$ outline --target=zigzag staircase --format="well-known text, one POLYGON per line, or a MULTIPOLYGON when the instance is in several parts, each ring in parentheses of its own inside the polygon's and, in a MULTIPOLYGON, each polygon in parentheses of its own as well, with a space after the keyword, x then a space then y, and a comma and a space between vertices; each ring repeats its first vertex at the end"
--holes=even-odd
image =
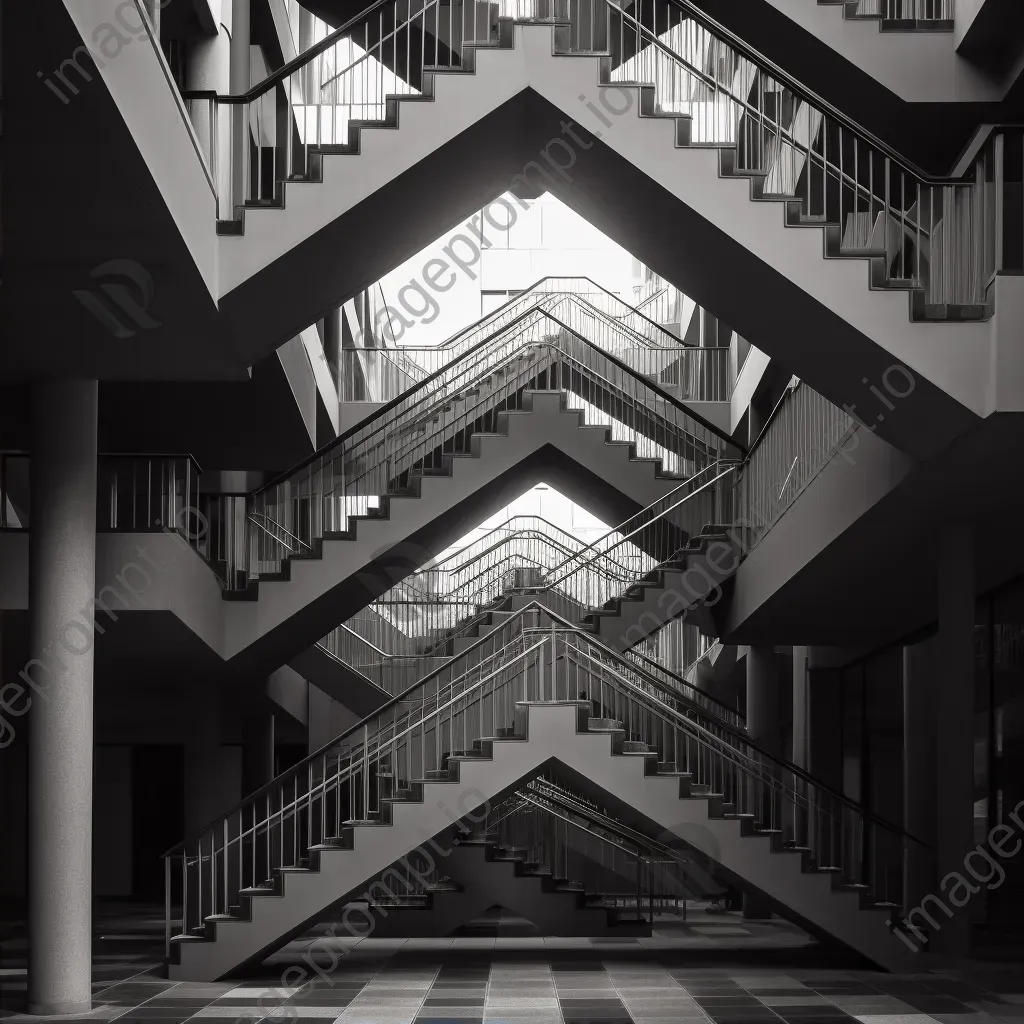
POLYGON ((213 981, 260 959, 363 890, 379 873, 460 822, 468 823, 539 775, 562 777, 594 794, 634 828, 656 831, 723 875, 765 895, 782 913, 890 970, 905 968, 911 956, 889 923, 899 911, 900 864, 911 837, 750 742, 742 731, 686 705, 635 662, 535 609, 517 616, 483 640, 491 653, 465 670, 451 663, 167 853, 168 905, 180 908, 180 928, 168 948, 170 977, 213 981), (867 862, 859 855, 864 836, 879 856, 867 862))
MULTIPOLYGON (((248 110, 248 124, 257 124, 262 104, 281 94, 302 114, 301 130, 252 142, 270 170, 257 181, 246 164, 244 196, 226 207, 221 251, 226 289, 238 294, 238 317, 255 317, 260 295, 246 283, 364 204, 448 143, 527 90, 571 119, 679 203, 670 220, 709 237, 765 294, 768 305, 738 301, 743 288, 728 289, 700 274, 677 283, 765 351, 793 365, 835 403, 865 401, 860 380, 877 381, 896 361, 911 373, 917 386, 876 424, 881 435, 914 454, 935 450, 985 412, 985 368, 994 333, 984 322, 993 317, 997 275, 1014 270, 995 246, 1002 150, 1017 152, 1023 133, 1002 128, 984 145, 964 178, 938 179, 921 172, 768 63, 730 46, 727 34, 686 0, 651 0, 641 21, 609 0, 574 5, 565 0, 521 0, 516 19, 491 16, 499 9, 484 3, 462 5, 461 43, 452 48, 449 66, 428 66, 399 93, 384 74, 352 115, 351 89, 375 54, 347 64, 343 29, 245 97, 221 98, 222 106, 248 110), (599 105, 579 103, 596 78, 608 110, 629 108, 610 131, 599 105), (782 318, 830 341, 796 351, 782 318), (302 95, 300 82, 320 82, 313 96, 302 95), (914 409, 929 409, 926 432, 914 409), (326 112, 315 124, 305 115, 313 108, 326 112)), ((432 17, 439 0, 432 0, 398 27, 390 42, 400 47, 419 19, 432 17)), ((584 160, 576 159, 573 173, 588 174, 584 160)), ((893 389, 907 391, 905 374, 893 389)), ((555 192, 564 184, 552 173, 555 192)))

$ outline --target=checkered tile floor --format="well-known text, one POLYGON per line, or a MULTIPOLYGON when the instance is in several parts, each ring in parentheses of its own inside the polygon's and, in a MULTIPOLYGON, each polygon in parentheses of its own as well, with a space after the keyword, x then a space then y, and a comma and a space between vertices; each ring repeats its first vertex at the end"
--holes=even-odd
MULTIPOLYGON (((936 975, 907 978, 830 968, 805 969, 681 966, 649 956, 625 960, 591 957, 512 955, 496 949, 445 956, 395 950, 393 955, 366 942, 330 969, 325 957, 312 955, 304 963, 321 963, 322 976, 311 970, 300 976, 302 957, 293 956, 289 965, 263 979, 218 984, 172 983, 147 974, 98 991, 91 1019, 132 1024, 179 1024, 225 1018, 231 1021, 298 1024, 682 1024, 998 1024, 1023 1024, 1024 996, 1010 992, 999 994, 936 975)), ((5 1024, 32 1019, 10 1014, 5 1024)))
MULTIPOLYGON (((293 943, 262 965, 258 976, 222 983, 174 983, 160 977, 152 935, 107 933, 95 958, 94 1011, 81 1018, 130 1024, 217 1024, 215 1018, 252 1024, 632 1024, 1024 1024, 1024 981, 1017 965, 988 969, 984 975, 927 974, 907 978, 847 968, 816 946, 795 948, 763 942, 759 949, 676 946, 672 948, 647 947, 637 940, 557 939, 499 936, 440 940, 330 939, 315 934, 293 943)), ((22 946, 0 941, 0 991, 4 991, 2 1024, 40 1020, 22 1016, 25 970, 22 946)), ((754 926, 737 918, 721 924, 733 930, 754 926)))

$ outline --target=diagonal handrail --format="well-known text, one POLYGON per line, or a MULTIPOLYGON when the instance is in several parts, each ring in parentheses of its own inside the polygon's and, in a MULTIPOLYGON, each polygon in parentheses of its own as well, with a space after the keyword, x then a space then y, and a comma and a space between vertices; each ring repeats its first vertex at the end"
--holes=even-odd
MULTIPOLYGON (((377 424, 376 430, 381 431, 391 415, 401 408, 417 393, 432 395, 432 387, 458 362, 481 353, 495 340, 489 337, 478 342, 405 392, 372 413, 292 467, 250 492, 250 500, 290 479, 301 471, 338 451, 343 451, 347 442, 377 424)), ((661 390, 648 379, 613 354, 608 352, 550 314, 548 319, 569 335, 586 350, 605 360, 627 379, 633 380, 640 387, 659 394, 667 405, 706 430, 725 447, 747 450, 742 443, 723 434, 721 429, 668 393, 661 390)), ((516 318, 500 332, 506 336, 527 322, 528 318, 536 315, 536 310, 528 310, 516 318)))
MULTIPOLYGON (((658 520, 662 520, 694 497, 735 472, 740 463, 718 460, 681 484, 666 495, 586 547, 583 551, 594 550, 593 554, 577 567, 564 573, 547 584, 548 589, 555 586, 601 559, 606 557, 608 553, 640 534, 658 520), (715 476, 679 498, 670 505, 647 518, 647 514, 652 512, 666 501, 673 498, 679 491, 693 487, 694 480, 715 472, 715 476), (611 546, 603 550, 596 550, 598 545, 611 538, 616 538, 611 546), (631 525, 640 520, 640 525, 631 525)), ((572 558, 553 568, 552 573, 559 572, 572 558)))

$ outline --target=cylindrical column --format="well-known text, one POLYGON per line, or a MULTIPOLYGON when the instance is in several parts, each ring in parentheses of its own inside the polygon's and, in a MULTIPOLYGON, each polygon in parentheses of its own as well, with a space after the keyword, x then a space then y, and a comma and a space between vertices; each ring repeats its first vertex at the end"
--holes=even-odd
MULTIPOLYGON (((938 549, 938 627, 934 673, 936 728, 935 782, 942 801, 942 813, 937 822, 938 879, 944 879, 950 872, 964 873, 964 858, 974 844, 973 802, 974 766, 973 760, 975 667, 974 663, 975 595, 973 539, 969 526, 952 525, 941 531, 938 549)), ((952 915, 933 936, 932 948, 950 955, 970 955, 971 911, 951 906, 952 915)))
MULTIPOLYGON (((790 759, 794 765, 807 770, 809 765, 809 722, 810 714, 808 676, 808 647, 795 645, 792 650, 792 739, 790 759)), ((793 778, 793 790, 805 803, 794 804, 792 822, 793 837, 799 845, 813 845, 812 831, 815 815, 807 813, 806 801, 815 797, 800 778, 793 778)))
POLYGON ((243 718, 242 727, 242 798, 261 788, 273 779, 275 763, 275 722, 273 713, 265 712, 258 715, 248 715, 243 718))
MULTIPOLYGON (((230 92, 236 96, 247 93, 251 85, 251 55, 250 0, 232 0, 231 8, 230 63, 230 92)), ((238 104, 231 107, 232 152, 231 185, 232 206, 236 207, 244 204, 246 193, 246 173, 248 165, 249 141, 249 110, 246 104, 238 104)))
POLYGON ((746 660, 746 727, 750 738, 777 756, 779 752, 779 701, 778 682, 773 647, 752 647, 748 649, 746 660))
MULTIPOLYGON (((907 832, 931 847, 935 846, 937 811, 936 769, 936 727, 932 667, 934 644, 930 641, 903 647, 904 775, 904 827, 907 832)), ((934 857, 923 847, 911 842, 907 848, 904 860, 904 909, 909 910, 920 905, 924 897, 935 890, 936 879, 934 857)))
MULTIPOLYGON (((779 726, 778 703, 778 684, 773 647, 748 647, 746 659, 746 726, 750 738, 773 754, 778 754, 779 726)), ((781 823, 771 820, 772 806, 769 792, 755 788, 747 809, 756 815, 762 827, 779 827, 781 823)), ((743 915, 749 919, 764 919, 771 916, 771 905, 761 894, 747 891, 743 897, 743 915)))
POLYGON ((791 759, 794 764, 806 770, 809 764, 809 743, 810 693, 808 683, 808 648, 804 646, 793 646, 792 718, 792 752, 791 759))
POLYGON ((343 339, 343 306, 338 306, 328 311, 324 319, 323 347, 327 362, 340 395, 340 377, 341 355, 343 339))
POLYGON ((221 742, 221 699, 219 689, 214 681, 198 679, 187 682, 182 706, 187 709, 188 719, 184 772, 184 821, 186 835, 193 837, 227 809, 233 801, 227 798, 223 782, 224 765, 221 742))
POLYGON ((35 384, 32 396, 31 527, 29 554, 29 661, 20 676, 33 691, 29 723, 29 1011, 35 1014, 72 1014, 91 1010, 92 798, 93 758, 93 668, 97 463, 97 381, 57 381, 35 384))

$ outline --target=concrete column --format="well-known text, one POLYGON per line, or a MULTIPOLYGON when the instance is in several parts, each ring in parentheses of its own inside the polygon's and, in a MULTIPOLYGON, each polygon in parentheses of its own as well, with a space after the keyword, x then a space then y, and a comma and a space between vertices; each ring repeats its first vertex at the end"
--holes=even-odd
MULTIPOLYGON (((933 672, 934 643, 930 641, 903 647, 904 757, 904 829, 930 846, 935 846, 937 815, 936 766, 937 762, 933 672)), ((935 891, 937 883, 933 858, 920 846, 909 844, 904 862, 904 910, 918 907, 925 896, 935 891)))
MULTIPOLYGON (((231 94, 238 95, 246 93, 251 85, 251 55, 250 0, 232 0, 230 51, 230 74, 231 94)), ((232 151, 233 155, 231 174, 232 203, 235 207, 244 204, 246 196, 246 180, 249 161, 249 111, 245 105, 232 106, 232 151)))
POLYGON ((29 556, 29 658, 22 676, 33 692, 29 716, 28 823, 29 878, 29 1012, 36 1014, 72 1014, 91 1010, 91 968, 94 622, 91 603, 95 597, 98 383, 94 381, 56 381, 34 385, 32 396, 31 526, 29 556))
POLYGON ((808 648, 804 646, 793 646, 792 716, 792 748, 791 759, 794 764, 806 770, 809 766, 809 743, 810 693, 808 681, 808 648))
MULTIPOLYGON (((806 770, 809 768, 809 743, 810 699, 808 665, 808 647, 795 645, 792 650, 792 743, 789 758, 793 764, 806 770)), ((794 839, 799 843, 813 846, 814 838, 807 830, 813 825, 813 817, 809 817, 798 808, 794 807, 791 825, 794 839)), ((794 779, 795 792, 804 793, 806 788, 801 780, 794 779)))
MULTIPOLYGON (((779 734, 778 695, 778 681, 775 668, 773 647, 749 647, 746 658, 746 705, 747 731, 751 739, 774 754, 778 754, 779 734)), ((764 919, 771 916, 771 906, 760 894, 745 892, 743 900, 743 915, 749 919, 764 919)), ((749 808, 763 821, 767 815, 767 803, 759 810, 756 802, 752 801, 749 808)))
POLYGON ((323 342, 324 352, 334 380, 341 395, 341 383, 340 376, 343 340, 343 331, 342 322, 344 314, 342 305, 328 311, 324 319, 324 329, 323 342))
POLYGON ((230 86, 232 95, 239 95, 248 91, 251 85, 251 19, 250 0, 230 0, 230 86))
MULTIPOLYGON (((186 88, 190 91, 202 91, 225 95, 231 93, 232 75, 231 49, 232 0, 221 0, 220 21, 217 34, 194 41, 188 54, 186 69, 186 88)), ((190 108, 193 125, 217 187, 219 202, 218 217, 228 220, 232 215, 232 170, 230 157, 232 122, 230 117, 215 117, 213 104, 197 100, 190 108)))
POLYGON ((751 738, 775 755, 779 755, 779 702, 778 681, 772 647, 749 647, 746 659, 746 706, 747 731, 751 738))
MULTIPOLYGON (((942 811, 937 824, 938 877, 941 889, 943 879, 951 872, 964 873, 964 858, 973 845, 973 740, 975 672, 974 638, 975 616, 975 581, 973 539, 969 527, 953 524, 940 531, 938 555, 938 632, 935 639, 934 702, 936 721, 936 745, 935 778, 942 811)), ((968 956, 970 948, 970 907, 956 908, 949 903, 953 913, 933 938, 932 948, 950 955, 968 956)), ((955 888, 953 881, 938 896, 955 888)))
POLYGON ((206 679, 188 681, 185 688, 184 703, 188 718, 188 730, 184 754, 184 820, 186 836, 192 837, 228 808, 224 805, 224 789, 222 782, 224 763, 221 742, 221 693, 215 682, 206 679))
POLYGON ((242 798, 261 788, 273 779, 275 763, 275 723, 274 716, 270 711, 257 715, 248 715, 243 718, 242 727, 242 798))

